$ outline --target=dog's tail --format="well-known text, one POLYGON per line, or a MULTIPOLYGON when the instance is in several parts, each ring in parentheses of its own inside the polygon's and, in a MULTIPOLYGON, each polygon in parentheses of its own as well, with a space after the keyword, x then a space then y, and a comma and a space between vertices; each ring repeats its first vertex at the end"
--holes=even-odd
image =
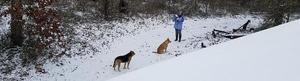
POLYGON ((113 67, 115 67, 116 64, 115 63, 117 59, 115 59, 113 63, 113 67))
POLYGON ((159 53, 157 51, 153 51, 152 53, 159 53))

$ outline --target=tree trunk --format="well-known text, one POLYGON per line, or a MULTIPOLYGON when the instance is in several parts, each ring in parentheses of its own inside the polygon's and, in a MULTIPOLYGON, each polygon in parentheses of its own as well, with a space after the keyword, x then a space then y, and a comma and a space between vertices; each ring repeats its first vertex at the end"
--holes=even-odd
POLYGON ((11 15, 11 21, 10 26, 11 24, 11 38, 13 45, 22 46, 22 44, 24 40, 23 32, 24 20, 22 19, 23 13, 23 9, 22 5, 21 0, 12 0, 11 7, 9 10, 9 11, 11 15))
POLYGON ((107 0, 102 0, 104 1, 103 4, 104 8, 103 6, 104 10, 103 8, 104 18, 106 20, 108 20, 108 16, 109 14, 108 9, 109 11, 108 7, 109 9, 109 1, 107 0))
POLYGON ((127 3, 123 0, 118 1, 120 2, 119 5, 119 12, 122 13, 126 13, 127 11, 127 3))

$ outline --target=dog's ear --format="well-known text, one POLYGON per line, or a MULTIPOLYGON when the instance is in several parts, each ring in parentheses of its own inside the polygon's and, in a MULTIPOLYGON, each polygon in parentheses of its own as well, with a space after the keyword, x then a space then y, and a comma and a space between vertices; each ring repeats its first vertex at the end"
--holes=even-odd
POLYGON ((171 42, 169 38, 167 38, 167 41, 171 42))
POLYGON ((134 51, 130 51, 130 54, 135 55, 134 51))

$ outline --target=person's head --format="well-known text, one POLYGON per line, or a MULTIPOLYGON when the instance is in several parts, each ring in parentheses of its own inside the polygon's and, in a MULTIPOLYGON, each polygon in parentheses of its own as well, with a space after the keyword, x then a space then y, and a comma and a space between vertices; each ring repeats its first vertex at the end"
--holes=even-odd
POLYGON ((180 12, 179 10, 178 17, 182 17, 183 14, 181 10, 180 12))
POLYGON ((182 15, 178 15, 178 17, 182 17, 182 15))

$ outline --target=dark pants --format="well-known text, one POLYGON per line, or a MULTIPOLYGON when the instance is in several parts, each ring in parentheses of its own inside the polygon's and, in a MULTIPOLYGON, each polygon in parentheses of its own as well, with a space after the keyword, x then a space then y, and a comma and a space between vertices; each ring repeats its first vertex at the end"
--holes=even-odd
POLYGON ((175 41, 177 41, 179 37, 179 42, 181 42, 181 36, 182 38, 181 30, 177 29, 175 29, 176 38, 175 41))

